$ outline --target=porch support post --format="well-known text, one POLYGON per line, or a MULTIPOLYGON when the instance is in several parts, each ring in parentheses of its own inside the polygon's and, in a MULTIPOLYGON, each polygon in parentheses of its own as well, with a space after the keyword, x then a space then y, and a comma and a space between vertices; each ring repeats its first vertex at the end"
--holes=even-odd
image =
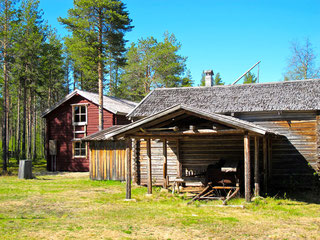
POLYGON ((165 188, 169 187, 167 185, 167 140, 165 139, 163 139, 163 188, 167 189, 165 188))
POLYGON ((268 139, 268 178, 269 180, 271 175, 272 169, 272 140, 270 136, 268 139))
POLYGON ((151 154, 151 140, 149 139, 147 139, 147 151, 148 167, 148 180, 147 184, 148 190, 148 194, 152 194, 152 171, 151 154))
POLYGON ((267 143, 267 138, 265 135, 263 138, 263 173, 264 177, 263 181, 264 187, 264 193, 267 193, 268 185, 268 160, 267 143))
POLYGON ((245 181, 245 198, 246 202, 250 202, 251 196, 251 183, 250 162, 250 138, 247 132, 246 132, 244 136, 244 159, 245 181))
POLYGON ((255 140, 255 152, 254 167, 254 171, 255 189, 255 196, 259 196, 260 194, 260 182, 259 165, 259 138, 256 136, 254 140, 255 140))
POLYGON ((177 177, 180 178, 182 177, 182 166, 180 154, 180 140, 178 139, 176 143, 177 145, 176 152, 177 150, 177 177))
POLYGON ((131 156, 132 142, 130 138, 129 137, 126 141, 126 175, 126 199, 131 199, 131 156))

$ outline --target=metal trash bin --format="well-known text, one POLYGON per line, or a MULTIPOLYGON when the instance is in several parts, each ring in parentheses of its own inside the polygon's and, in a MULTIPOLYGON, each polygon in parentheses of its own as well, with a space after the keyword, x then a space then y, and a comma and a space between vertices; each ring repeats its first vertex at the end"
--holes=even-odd
POLYGON ((20 160, 19 163, 19 167, 18 178, 21 179, 31 179, 33 178, 32 173, 32 161, 30 160, 20 160))

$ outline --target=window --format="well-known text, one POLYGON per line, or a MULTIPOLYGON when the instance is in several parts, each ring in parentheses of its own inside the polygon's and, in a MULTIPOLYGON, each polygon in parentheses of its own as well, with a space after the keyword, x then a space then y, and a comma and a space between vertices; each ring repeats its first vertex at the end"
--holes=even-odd
POLYGON ((79 142, 74 142, 74 157, 86 157, 86 143, 84 142, 77 141, 79 142))
POLYGON ((74 105, 73 108, 73 124, 76 125, 85 125, 87 122, 87 109, 86 105, 74 105))

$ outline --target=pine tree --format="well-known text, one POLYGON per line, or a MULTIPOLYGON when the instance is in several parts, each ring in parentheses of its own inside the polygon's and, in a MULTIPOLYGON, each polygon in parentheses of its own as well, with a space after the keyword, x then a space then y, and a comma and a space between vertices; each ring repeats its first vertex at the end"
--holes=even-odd
POLYGON ((177 40, 173 34, 165 33, 163 42, 157 41, 153 36, 146 39, 139 39, 137 43, 132 43, 127 54, 128 61, 121 79, 122 97, 137 101, 141 100, 145 96, 154 88, 159 87, 178 87, 192 84, 191 76, 182 77, 186 69, 186 58, 179 55, 178 52, 181 48, 181 44, 177 42, 177 40))
POLYGON ((15 2, 8 0, 0 0, 0 43, 1 59, 3 63, 3 117, 2 137, 3 159, 3 171, 7 171, 8 154, 9 136, 9 83, 9 60, 12 55, 12 47, 14 35, 16 27, 16 22, 15 24, 16 17, 15 2))
POLYGON ((255 83, 257 82, 257 77, 255 76, 256 75, 250 72, 248 72, 244 77, 244 82, 242 83, 246 84, 255 83))
POLYGON ((219 71, 215 76, 214 81, 214 85, 224 85, 224 83, 221 78, 220 75, 219 71))
POLYGON ((22 158, 31 157, 31 142, 30 138, 32 121, 32 117, 30 113, 33 95, 38 91, 37 86, 39 86, 40 74, 40 61, 43 43, 45 42, 45 37, 47 26, 43 24, 42 13, 38 8, 39 6, 39 1, 33 0, 24 0, 21 4, 21 13, 19 16, 19 24, 17 32, 18 32, 14 46, 15 62, 14 66, 15 76, 19 79, 21 87, 23 90, 23 99, 22 103, 23 107, 22 142, 22 158))
POLYGON ((81 72, 87 73, 89 71, 97 74, 99 90, 99 129, 103 130, 103 83, 105 79, 106 65, 109 65, 109 74, 110 72, 111 62, 117 63, 121 62, 125 51, 125 45, 124 34, 132 28, 130 25, 131 21, 123 3, 119 0, 74 0, 74 8, 68 11, 68 18, 59 18, 59 21, 66 26, 68 30, 72 32, 72 36, 66 40, 66 44, 71 55, 75 61, 81 72))
MULTIPOLYGON (((219 72, 215 75, 215 77, 213 83, 215 85, 224 85, 225 83, 223 82, 219 72)), ((201 86, 205 86, 205 72, 203 71, 201 76, 200 85, 201 86)))

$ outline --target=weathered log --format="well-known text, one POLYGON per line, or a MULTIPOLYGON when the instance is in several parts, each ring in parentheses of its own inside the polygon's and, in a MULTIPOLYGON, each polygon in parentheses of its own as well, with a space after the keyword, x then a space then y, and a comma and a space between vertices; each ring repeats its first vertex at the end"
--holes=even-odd
POLYGON ((127 139, 126 144, 127 142, 126 151, 126 161, 127 159, 126 165, 127 163, 126 170, 126 199, 131 199, 131 155, 132 143, 131 139, 127 139))
POLYGON ((163 186, 166 190, 167 186, 167 141, 165 138, 163 141, 163 186))
POLYGON ((151 153, 151 140, 149 139, 147 139, 147 150, 148 166, 148 194, 152 194, 152 170, 151 153))
POLYGON ((254 161, 254 169, 255 191, 255 196, 259 196, 260 194, 260 183, 259 166, 259 139, 260 138, 256 137, 254 139, 255 144, 254 161))
POLYGON ((244 159, 245 181, 245 200, 248 202, 250 202, 251 196, 251 186, 250 181, 251 177, 250 164, 250 138, 247 133, 244 136, 244 159))

